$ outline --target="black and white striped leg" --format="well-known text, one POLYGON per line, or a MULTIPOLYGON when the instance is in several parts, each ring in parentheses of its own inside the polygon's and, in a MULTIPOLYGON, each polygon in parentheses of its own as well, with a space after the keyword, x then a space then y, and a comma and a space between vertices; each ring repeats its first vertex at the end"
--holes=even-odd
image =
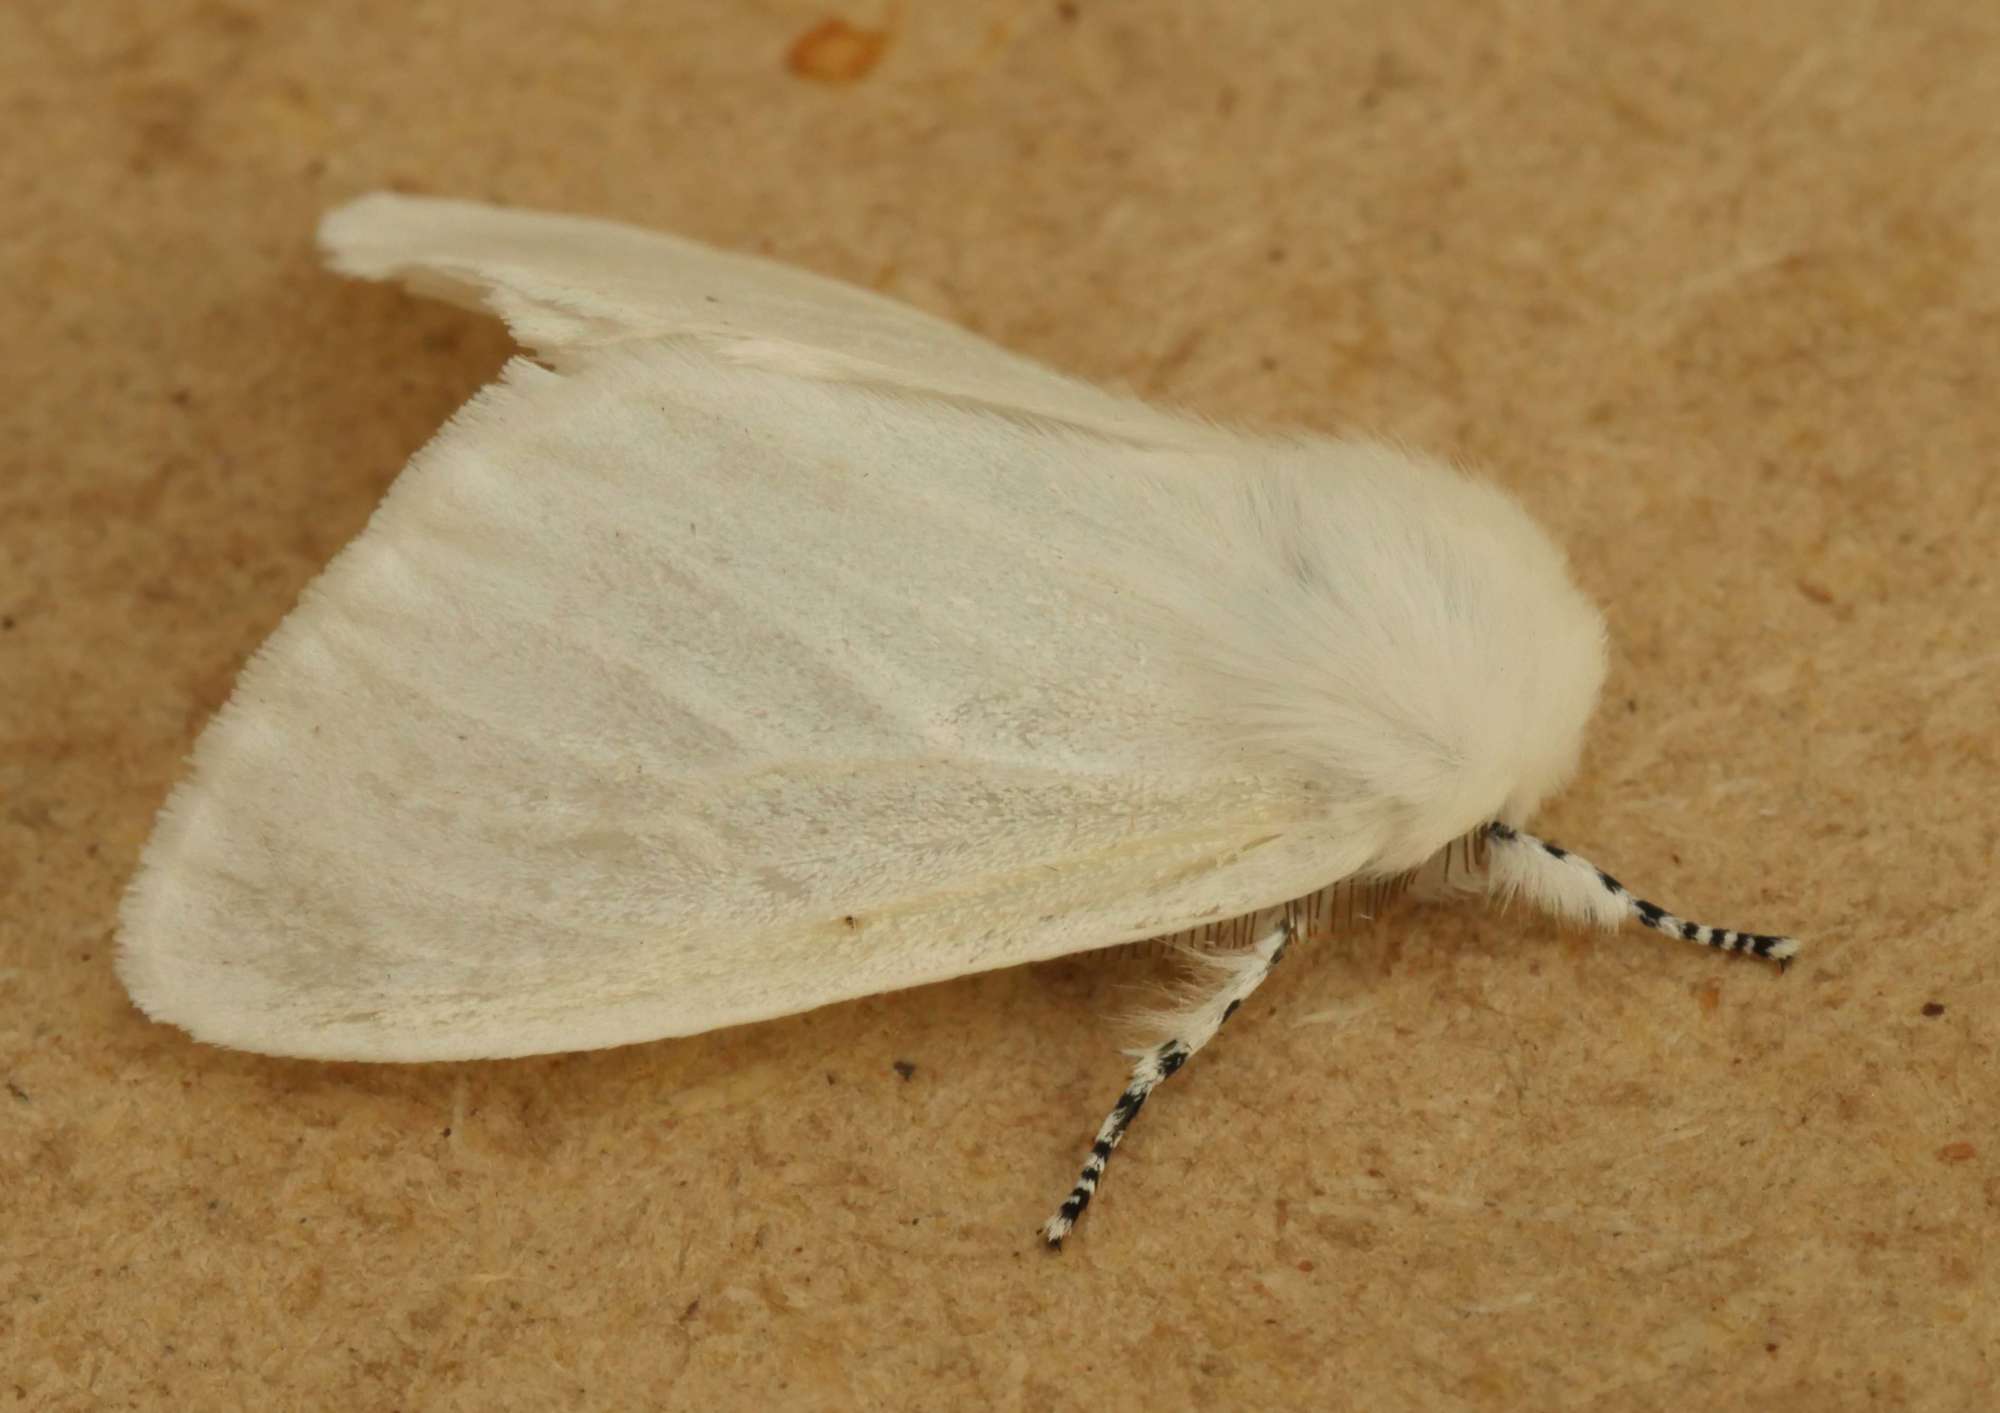
POLYGON ((1289 912, 1242 956, 1214 960, 1225 974, 1222 984, 1171 1017, 1169 1038, 1137 1054, 1130 1080, 1100 1128, 1074 1188, 1041 1230, 1049 1250, 1059 1250, 1097 1191, 1112 1151, 1117 1148, 1151 1092, 1201 1050, 1268 976, 1296 935, 1296 925, 1289 912))
POLYGON ((1658 905, 1633 894, 1612 875, 1567 849, 1496 821, 1486 826, 1486 837, 1494 847, 1510 852, 1509 882, 1560 914, 1599 915, 1604 897, 1610 899, 1613 925, 1618 916, 1628 916, 1655 931, 1725 952, 1747 954, 1777 962, 1782 971, 1799 951, 1800 943, 1793 937, 1716 928, 1676 917, 1658 905))

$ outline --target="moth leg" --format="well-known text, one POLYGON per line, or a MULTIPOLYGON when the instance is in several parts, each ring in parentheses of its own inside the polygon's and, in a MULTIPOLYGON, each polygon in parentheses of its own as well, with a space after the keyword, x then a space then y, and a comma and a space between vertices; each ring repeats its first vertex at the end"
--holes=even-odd
POLYGON ((1568 849, 1497 821, 1485 826, 1484 834, 1496 852, 1490 875, 1503 893, 1519 893, 1555 915, 1591 920, 1613 927, 1630 917, 1649 929, 1724 952, 1746 954, 1776 962, 1783 971, 1801 948, 1797 938, 1718 928, 1680 918, 1629 891, 1617 878, 1568 849))
POLYGON ((1298 932, 1289 908, 1281 920, 1243 955, 1214 963, 1225 972, 1222 984, 1173 1016, 1169 1038, 1134 1055, 1136 1060, 1130 1080, 1100 1128, 1074 1188, 1041 1230, 1048 1249, 1058 1251, 1096 1192, 1111 1153, 1118 1146, 1154 1088, 1176 1072, 1215 1036, 1222 1026, 1269 975, 1298 932))

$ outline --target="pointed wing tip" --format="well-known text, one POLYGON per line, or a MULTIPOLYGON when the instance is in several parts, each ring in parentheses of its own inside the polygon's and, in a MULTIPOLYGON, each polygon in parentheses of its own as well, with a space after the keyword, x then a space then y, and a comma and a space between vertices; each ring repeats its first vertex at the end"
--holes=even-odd
POLYGON ((474 204, 438 198, 408 195, 389 190, 379 190, 362 194, 326 211, 319 222, 315 241, 327 268, 351 277, 375 280, 393 278, 409 265, 424 242, 426 228, 451 209, 468 207, 474 204))

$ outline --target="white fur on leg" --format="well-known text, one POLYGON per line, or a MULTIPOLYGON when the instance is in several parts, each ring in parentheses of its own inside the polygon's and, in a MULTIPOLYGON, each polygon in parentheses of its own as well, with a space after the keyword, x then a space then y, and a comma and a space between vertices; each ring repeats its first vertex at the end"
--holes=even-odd
POLYGON ((1632 914, 1625 897, 1606 888, 1596 867, 1574 853, 1550 854, 1539 839, 1514 831, 1511 835, 1493 834, 1487 866, 1488 890, 1503 903, 1519 898, 1559 920, 1584 923, 1610 930, 1618 929, 1632 914))

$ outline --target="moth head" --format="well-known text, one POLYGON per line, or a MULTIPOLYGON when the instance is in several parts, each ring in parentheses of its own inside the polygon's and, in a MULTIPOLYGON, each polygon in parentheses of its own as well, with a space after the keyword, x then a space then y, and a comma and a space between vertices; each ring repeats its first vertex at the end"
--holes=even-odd
POLYGON ((1574 777, 1607 667, 1602 627, 1594 608, 1532 658, 1528 669, 1535 679, 1509 745, 1498 748, 1508 759, 1506 788, 1498 806, 1486 816, 1510 822, 1525 821, 1574 777))

